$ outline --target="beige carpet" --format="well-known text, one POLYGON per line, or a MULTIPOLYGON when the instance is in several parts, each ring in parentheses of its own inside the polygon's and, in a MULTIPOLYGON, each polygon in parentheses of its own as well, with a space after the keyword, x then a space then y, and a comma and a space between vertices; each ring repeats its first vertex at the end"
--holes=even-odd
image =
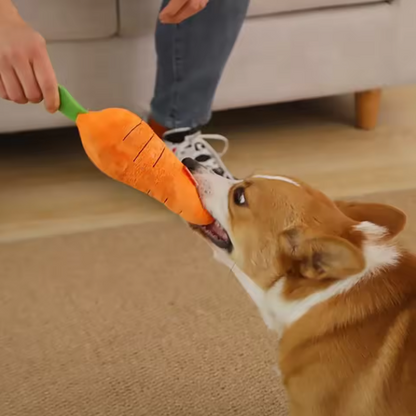
POLYGON ((56 238, 42 239, 0 246, 0 415, 4 416, 167 415, 256 415, 260 416, 285 414, 283 394, 274 366, 275 362, 274 347, 260 318, 246 295, 227 271, 213 260, 207 245, 181 224, 166 223, 116 229, 56 238))
MULTIPOLYGON (((83 416, 222 415, 261 416, 286 414, 284 394, 275 369, 275 342, 264 326, 251 302, 228 271, 213 261, 209 249, 181 224, 160 223, 0 245, 0 416, 83 416)), ((416 218, 412 211, 416 208, 416 191, 408 191, 385 195, 375 195, 367 199, 395 204, 410 213, 410 223, 404 239, 409 244, 416 231, 416 218)))

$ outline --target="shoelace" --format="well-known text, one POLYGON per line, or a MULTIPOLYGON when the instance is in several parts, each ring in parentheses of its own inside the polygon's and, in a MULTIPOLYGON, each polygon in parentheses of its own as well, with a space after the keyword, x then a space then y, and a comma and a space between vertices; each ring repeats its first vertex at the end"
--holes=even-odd
POLYGON ((183 142, 174 146, 174 151, 179 159, 189 156, 189 153, 192 153, 192 157, 196 158, 205 155, 210 157, 205 160, 199 162, 204 166, 211 170, 215 171, 219 168, 224 172, 224 176, 232 180, 232 176, 228 172, 221 158, 227 151, 229 147, 229 143, 227 138, 218 134, 202 134, 201 132, 197 132, 187 137, 183 142), (224 145, 223 149, 218 153, 206 140, 221 141, 224 145))
POLYGON ((195 143, 200 143, 204 145, 205 148, 200 149, 196 150, 201 154, 208 153, 215 158, 216 154, 220 157, 224 156, 228 150, 229 146, 229 143, 227 138, 221 135, 215 134, 203 134, 198 132, 192 137, 182 143, 178 144, 175 152, 179 158, 186 152, 189 147, 195 147, 195 143), (207 142, 207 140, 214 140, 223 142, 224 146, 221 152, 216 152, 207 142))
POLYGON ((227 152, 229 145, 228 139, 222 135, 214 134, 199 134, 191 141, 193 146, 196 147, 197 143, 200 143, 204 145, 204 147, 196 152, 202 155, 206 154, 210 155, 210 159, 201 162, 203 166, 217 173, 221 172, 220 174, 225 177, 229 179, 233 179, 233 177, 228 171, 222 160, 222 156, 227 152), (208 142, 207 140, 215 140, 223 142, 224 146, 221 152, 217 152, 208 142))
POLYGON ((217 134, 199 134, 196 139, 200 138, 206 141, 207 140, 213 140, 220 141, 224 143, 224 147, 222 151, 217 153, 220 157, 224 156, 228 150, 229 146, 229 142, 227 138, 221 135, 217 134))

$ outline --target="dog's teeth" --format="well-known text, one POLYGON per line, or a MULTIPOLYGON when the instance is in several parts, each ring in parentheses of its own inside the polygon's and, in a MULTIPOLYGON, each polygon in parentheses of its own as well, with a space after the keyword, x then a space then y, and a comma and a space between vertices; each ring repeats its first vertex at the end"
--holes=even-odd
POLYGON ((215 220, 214 222, 209 225, 199 227, 203 230, 205 234, 214 240, 227 242, 228 240, 229 242, 229 237, 227 233, 218 220, 215 220))

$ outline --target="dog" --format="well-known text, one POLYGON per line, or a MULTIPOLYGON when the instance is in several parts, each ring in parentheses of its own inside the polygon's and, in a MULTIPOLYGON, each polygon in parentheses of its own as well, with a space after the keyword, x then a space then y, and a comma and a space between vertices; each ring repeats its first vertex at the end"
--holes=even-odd
POLYGON ((244 180, 228 180, 212 173, 190 158, 183 162, 194 176, 202 202, 215 220, 212 225, 192 227, 215 248, 216 257, 231 269, 257 306, 267 326, 279 335, 278 363, 289 400, 289 411, 291 416, 401 416, 416 415, 416 257, 399 246, 395 238, 405 227, 406 217, 402 211, 388 205, 333 201, 319 191, 294 178, 274 175, 254 175, 244 180))

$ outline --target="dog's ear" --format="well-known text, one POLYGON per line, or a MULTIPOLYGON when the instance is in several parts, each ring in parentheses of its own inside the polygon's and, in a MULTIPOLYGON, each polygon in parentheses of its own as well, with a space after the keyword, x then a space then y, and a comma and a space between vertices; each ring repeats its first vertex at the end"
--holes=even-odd
POLYGON ((296 229, 291 229, 281 234, 280 245, 283 250, 284 254, 289 261, 288 268, 294 273, 306 278, 320 280, 329 278, 336 279, 342 279, 359 273, 363 271, 365 267, 365 260, 362 251, 347 240, 336 236, 312 236, 306 237, 302 230, 296 229))
POLYGON ((343 201, 335 201, 336 206, 347 216, 357 222, 363 222, 365 221, 373 223, 386 229, 386 235, 387 239, 391 239, 397 236, 404 228, 406 224, 406 215, 400 210, 394 207, 388 205, 373 203, 345 202, 343 201))

